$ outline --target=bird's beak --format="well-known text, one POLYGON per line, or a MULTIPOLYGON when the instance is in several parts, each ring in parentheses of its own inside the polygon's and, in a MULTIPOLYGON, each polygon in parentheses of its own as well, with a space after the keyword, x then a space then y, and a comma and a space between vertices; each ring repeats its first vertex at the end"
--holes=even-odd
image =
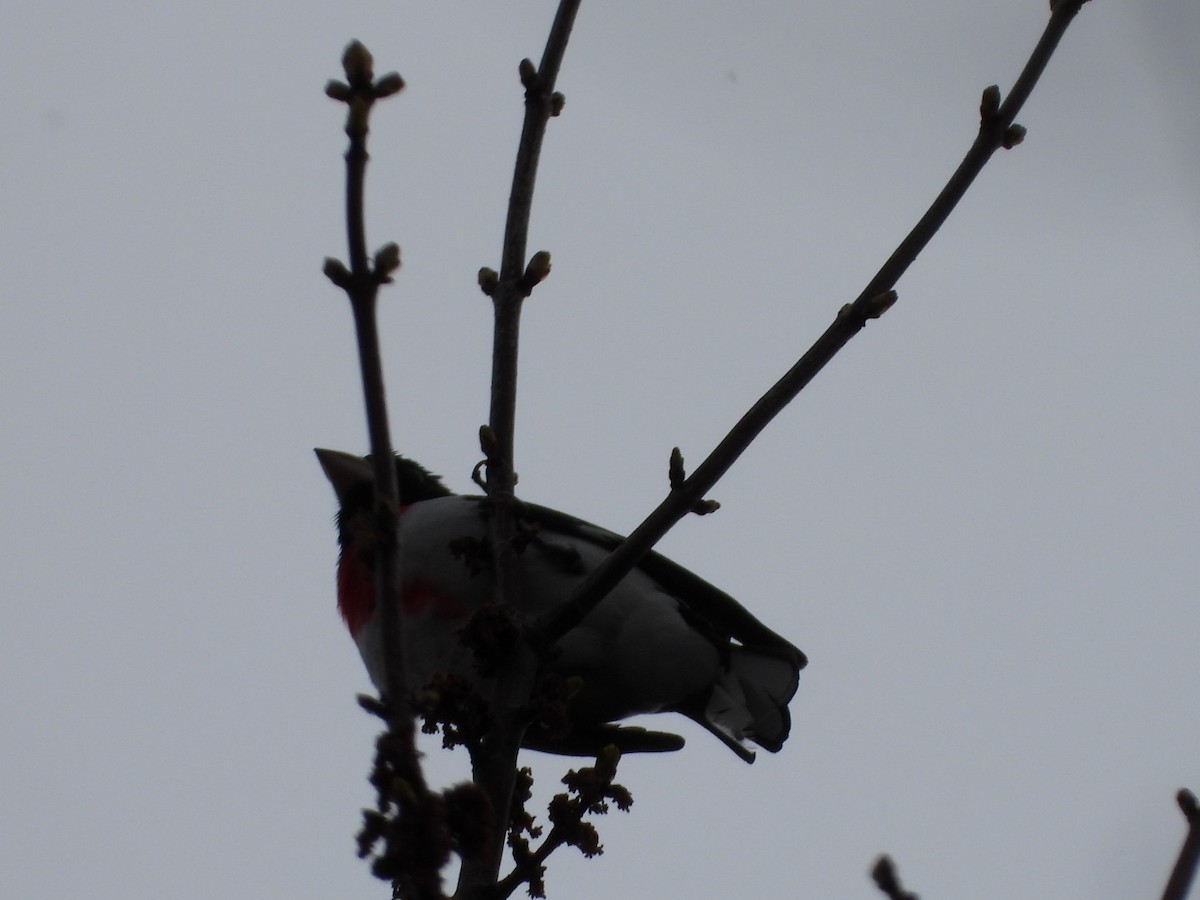
POLYGON ((340 501, 353 489, 373 481, 373 471, 368 459, 352 454, 328 449, 316 448, 314 451, 327 477, 340 501))

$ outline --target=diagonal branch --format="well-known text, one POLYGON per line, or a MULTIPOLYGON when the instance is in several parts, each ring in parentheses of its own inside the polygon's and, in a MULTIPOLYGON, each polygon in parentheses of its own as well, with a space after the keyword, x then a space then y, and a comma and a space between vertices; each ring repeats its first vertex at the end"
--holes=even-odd
POLYGON ((668 531, 700 501, 761 432, 868 321, 883 314, 897 298, 893 287, 943 224, 996 150, 1020 144, 1025 130, 1013 121, 1037 82, 1072 19, 1087 0, 1055 0, 1048 25, 1003 105, 996 86, 984 90, 979 133, 964 159, 923 216, 854 301, 841 308, 833 322, 794 366, 754 404, 690 477, 677 486, 613 553, 582 582, 571 599, 536 623, 540 639, 552 643, 577 625, 668 531))

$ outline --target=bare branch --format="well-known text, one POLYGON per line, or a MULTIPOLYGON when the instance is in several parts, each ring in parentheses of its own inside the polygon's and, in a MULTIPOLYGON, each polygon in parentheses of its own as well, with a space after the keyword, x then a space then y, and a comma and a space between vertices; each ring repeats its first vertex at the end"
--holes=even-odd
MULTIPOLYGON (((491 523, 493 561, 498 602, 511 609, 517 606, 516 516, 511 501, 516 480, 513 459, 519 329, 522 301, 550 272, 550 256, 545 250, 526 260, 529 222, 540 152, 548 120, 561 112, 563 101, 554 89, 580 0, 561 0, 538 69, 528 60, 522 61, 518 71, 525 90, 525 117, 514 169, 499 271, 480 270, 480 286, 493 301, 495 321, 489 426, 480 436, 486 459, 486 491, 495 501, 491 523)), ((516 758, 528 719, 528 707, 539 662, 531 644, 522 641, 489 687, 494 726, 471 753, 474 782, 486 793, 494 811, 510 810, 516 771, 516 758)), ((465 900, 487 896, 496 882, 503 853, 503 837, 508 823, 499 814, 488 845, 480 853, 464 857, 455 897, 465 900)))
POLYGON ((358 40, 348 45, 342 60, 347 82, 329 82, 326 95, 347 105, 346 210, 349 265, 327 258, 324 273, 348 295, 354 320, 374 474, 374 525, 378 538, 375 570, 385 668, 384 703, 372 709, 386 720, 387 730, 379 739, 373 776, 379 795, 379 810, 367 813, 360 837, 360 855, 367 856, 378 839, 385 840, 385 850, 374 863, 376 874, 393 881, 395 893, 407 900, 442 898, 440 870, 446 855, 429 841, 444 830, 443 803, 429 791, 420 766, 415 737, 415 723, 401 655, 403 622, 400 616, 396 511, 400 502, 388 422, 376 312, 379 285, 390 282, 400 263, 399 246, 389 242, 368 258, 365 224, 364 198, 369 115, 375 101, 401 91, 404 81, 394 72, 375 80, 372 55, 358 40), (389 819, 387 814, 393 806, 401 811, 389 819), (394 796, 398 785, 406 797, 394 796))
POLYGON ((900 881, 893 862, 889 856, 883 854, 877 860, 871 871, 872 878, 881 892, 891 900, 918 900, 917 895, 905 890, 900 881))
POLYGON ((598 568, 581 583, 571 600, 546 615, 536 626, 541 640, 553 642, 577 625, 680 518, 695 507, 759 434, 869 320, 880 317, 897 300, 894 286, 949 216, 995 151, 1017 145, 1025 131, 1012 123, 1047 64, 1071 20, 1087 0, 1057 0, 1048 25, 1005 102, 1000 105, 998 88, 991 86, 984 91, 978 135, 954 174, 923 216, 854 301, 842 307, 833 322, 796 364, 755 403, 689 478, 673 488, 667 497, 598 568))
POLYGON ((1185 900, 1200 861, 1200 807, 1194 794, 1186 788, 1177 793, 1177 802, 1187 821, 1189 826, 1187 835, 1162 896, 1164 900, 1185 900))
POLYGON ((580 0, 561 0, 539 68, 535 69, 529 60, 523 60, 519 70, 525 90, 525 118, 514 168, 498 280, 492 270, 481 271, 481 286, 492 299, 495 309, 491 406, 489 420, 496 444, 488 460, 487 482, 492 496, 510 497, 513 489, 513 434, 515 415, 519 321, 522 303, 534 286, 549 274, 549 254, 543 250, 527 261, 528 231, 538 164, 547 123, 562 110, 562 99, 554 89, 580 0))

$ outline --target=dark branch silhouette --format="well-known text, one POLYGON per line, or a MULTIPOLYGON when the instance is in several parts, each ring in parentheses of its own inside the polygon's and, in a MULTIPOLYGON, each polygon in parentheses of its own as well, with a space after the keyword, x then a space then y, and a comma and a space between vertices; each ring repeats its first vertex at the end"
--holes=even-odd
MULTIPOLYGON (((481 443, 486 459, 486 491, 495 502, 491 525, 493 563, 498 604, 510 609, 517 609, 516 511, 512 502, 514 491, 514 432, 520 314, 523 301, 550 272, 550 255, 542 250, 526 261, 529 223, 542 144, 548 122, 562 110, 563 100, 554 90, 580 0, 560 0, 539 68, 526 58, 518 68, 525 91, 525 117, 515 163, 498 274, 486 268, 480 271, 479 285, 492 299, 494 310, 493 362, 489 424, 481 432, 481 443)), ((522 640, 496 675, 490 699, 494 726, 471 752, 473 778, 489 799, 493 810, 508 810, 511 806, 518 750, 526 727, 539 659, 531 643, 522 640)), ((463 860, 456 897, 463 900, 486 896, 498 877, 507 825, 499 815, 484 853, 463 860)))
MULTIPOLYGON (((629 793, 613 782, 619 752, 608 747, 593 766, 567 775, 568 791, 551 804, 551 833, 534 849, 523 835, 541 836, 522 807, 528 790, 517 790, 516 756, 528 721, 540 649, 549 646, 577 625, 682 516, 716 508, 705 496, 770 421, 797 396, 852 337, 896 303, 895 285, 942 225, 996 150, 1019 145, 1026 131, 1014 121, 1070 23, 1087 0, 1052 0, 1050 22, 1005 101, 996 85, 983 90, 978 135, 964 159, 930 207, 853 302, 845 304, 819 339, 751 408, 689 477, 678 449, 671 455, 668 497, 582 584, 569 601, 537 622, 487 686, 491 728, 468 741, 475 785, 430 792, 419 766, 410 686, 405 684, 395 519, 401 502, 392 457, 375 312, 378 290, 399 266, 399 247, 389 243, 369 257, 364 226, 364 190, 369 115, 375 101, 400 91, 404 82, 394 73, 375 80, 371 56, 358 41, 348 46, 343 62, 347 82, 331 81, 325 92, 347 105, 346 201, 349 265, 326 259, 325 274, 348 295, 354 317, 374 472, 376 573, 387 679, 382 703, 364 698, 364 706, 386 720, 371 781, 379 791, 379 809, 366 812, 359 852, 367 857, 381 839, 386 849, 373 860, 376 874, 393 881, 394 896, 415 900, 443 897, 440 871, 453 851, 463 859, 455 900, 498 900, 525 883, 533 895, 541 895, 545 861, 556 848, 569 843, 588 853, 599 852, 598 836, 582 816, 604 811, 608 799, 626 809, 629 793), (505 833, 509 835, 516 865, 502 880, 499 873, 505 833)), ((524 59, 518 69, 525 92, 525 118, 514 170, 499 270, 480 269, 479 286, 493 301, 495 320, 490 420, 479 432, 487 479, 477 477, 491 501, 491 550, 499 608, 518 607, 516 546, 519 509, 515 500, 514 435, 519 328, 522 303, 550 272, 550 256, 545 250, 527 257, 528 229, 537 169, 547 122, 563 110, 563 97, 554 89, 580 0, 561 0, 539 67, 524 59)), ((1176 900, 1186 894, 1200 851, 1195 798, 1181 791, 1180 804, 1189 820, 1189 834, 1164 898, 1176 900)), ((890 897, 909 900, 886 856, 872 869, 877 885, 890 897)), ((453 716, 443 721, 448 736, 457 734, 453 716)))
POLYGON ((891 900, 920 900, 916 894, 906 891, 900 881, 893 862, 889 856, 881 855, 871 870, 871 876, 879 890, 891 900))
POLYGON ((1200 860, 1200 807, 1194 794, 1186 788, 1177 793, 1177 802, 1188 824, 1188 831, 1183 845, 1162 896, 1163 900, 1184 900, 1187 896, 1200 860))
POLYGON ((398 245, 389 242, 368 259, 364 217, 364 201, 369 115, 375 102, 401 91, 404 81, 394 72, 375 80, 371 53, 357 40, 348 46, 342 59, 346 82, 332 81, 326 86, 326 95, 347 105, 346 213, 350 268, 332 258, 325 260, 324 273, 348 295, 354 320, 375 481, 376 589, 380 604, 386 679, 383 704, 366 706, 385 720, 388 729, 378 739, 372 782, 378 793, 378 810, 367 811, 359 838, 360 856, 367 856, 380 839, 386 847, 373 863, 376 874, 394 881, 395 894, 407 900, 442 898, 440 871, 449 857, 449 839, 442 839, 446 828, 442 798, 429 790, 419 763, 411 698, 400 653, 403 625, 400 613, 396 513, 400 500, 388 423, 376 311, 379 286, 390 282, 401 261, 398 245))
POLYGON ((965 158, 920 220, 852 303, 843 306, 827 330, 783 377, 755 403, 689 478, 674 486, 665 500, 631 533, 606 562, 589 574, 570 601, 552 612, 538 625, 541 639, 552 642, 576 626, 633 567, 683 517, 696 506, 777 414, 782 411, 867 322, 882 315, 896 301, 895 284, 935 235, 993 154, 1000 148, 1010 148, 1021 142, 1026 131, 1013 121, 1041 75, 1070 22, 1087 0, 1062 0, 1054 6, 1050 21, 1007 99, 1001 105, 999 87, 992 86, 983 91, 979 132, 965 158))

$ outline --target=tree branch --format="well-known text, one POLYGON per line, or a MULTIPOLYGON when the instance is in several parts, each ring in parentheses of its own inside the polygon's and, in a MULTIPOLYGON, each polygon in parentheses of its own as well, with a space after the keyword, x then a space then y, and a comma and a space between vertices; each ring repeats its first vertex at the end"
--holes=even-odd
MULTIPOLYGON (((517 609, 519 569, 515 551, 516 515, 511 501, 516 480, 513 458, 520 314, 523 301, 549 273, 549 253, 539 252, 526 262, 528 231, 537 169, 547 122, 561 111, 563 100, 554 89, 580 0, 561 0, 538 69, 526 58, 518 69, 525 89, 525 115, 510 194, 499 275, 486 269, 480 271, 480 285, 494 302, 493 364, 489 424, 480 434, 487 461, 487 493, 494 500, 491 531, 497 602, 509 610, 517 609)), ((519 641, 512 655, 489 686, 494 726, 472 751, 473 780, 486 793, 496 817, 486 851, 463 859, 456 895, 461 900, 485 897, 498 878, 516 774, 516 758, 528 721, 528 709, 538 666, 538 658, 528 641, 519 641)))
POLYGON ((1162 896, 1163 900, 1185 900, 1200 861, 1200 807, 1194 794, 1186 788, 1177 793, 1177 802, 1189 825, 1187 835, 1162 896))
POLYGON ((882 854, 877 860, 871 871, 871 876, 879 890, 891 900, 918 900, 917 895, 905 890, 900 880, 894 864, 890 857, 882 854))
POLYGON ((671 527, 697 504, 762 431, 869 320, 880 316, 896 301, 895 284, 937 232, 996 150, 1020 144, 1025 131, 1013 123, 1070 23, 1086 0, 1060 0, 1052 5, 1050 21, 1004 104, 996 85, 983 92, 979 133, 964 159, 923 216, 853 302, 842 307, 834 321, 795 365, 755 403, 689 478, 673 488, 666 498, 580 585, 571 599, 536 623, 539 639, 552 643, 577 625, 603 599, 671 527))
POLYGON ((547 123, 562 110, 562 96, 553 92, 580 0, 561 0, 540 65, 536 71, 529 60, 523 60, 520 67, 521 80, 526 89, 524 122, 514 168, 498 279, 489 279, 481 273, 481 284, 493 300, 495 316, 491 400, 489 426, 495 442, 488 449, 487 481, 490 494, 499 497, 511 496, 514 487, 513 454, 519 324, 522 303, 535 285, 549 274, 549 254, 539 253, 527 262, 526 257, 529 224, 538 164, 547 123))
POLYGON ((377 544, 375 571, 385 675, 384 705, 374 711, 386 720, 387 730, 378 743, 374 781, 379 792, 379 811, 368 815, 360 840, 361 855, 367 855, 377 839, 386 838, 385 850, 375 863, 376 873, 393 880, 395 894, 408 900, 442 898, 440 870, 445 858, 438 853, 413 852, 412 842, 419 851, 426 844, 404 840, 413 833, 440 832, 442 825, 434 820, 443 808, 429 790, 420 766, 415 737, 415 721, 402 658, 403 622, 400 613, 397 526, 397 512, 400 502, 388 422, 376 312, 379 286, 390 282, 400 262, 398 245, 388 243, 368 259, 365 226, 364 199, 369 115, 375 101, 402 90, 403 80, 393 72, 375 81, 372 55, 356 40, 347 46, 342 62, 347 82, 330 81, 325 90, 328 96, 347 104, 346 217, 350 268, 334 259, 325 260, 324 273, 348 294, 354 321, 374 475, 375 500, 372 520, 377 544), (398 782, 410 796, 402 800, 392 794, 398 782), (394 806, 399 810, 390 822, 386 815, 394 806))

